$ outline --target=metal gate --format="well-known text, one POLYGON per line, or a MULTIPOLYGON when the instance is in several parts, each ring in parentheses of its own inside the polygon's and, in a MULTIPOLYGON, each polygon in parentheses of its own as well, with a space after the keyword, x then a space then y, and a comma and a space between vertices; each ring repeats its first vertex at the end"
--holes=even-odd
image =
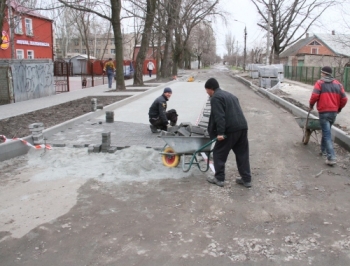
POLYGON ((71 62, 67 62, 63 60, 57 60, 55 61, 54 62, 54 81, 56 93, 68 92, 70 91, 69 84, 69 76, 73 74, 72 64, 71 62))

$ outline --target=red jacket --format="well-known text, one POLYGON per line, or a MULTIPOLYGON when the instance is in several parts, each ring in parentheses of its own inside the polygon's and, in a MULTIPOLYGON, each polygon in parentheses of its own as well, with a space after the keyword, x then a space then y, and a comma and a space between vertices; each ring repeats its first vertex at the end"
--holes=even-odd
POLYGON ((337 80, 330 77, 326 77, 320 80, 315 83, 314 88, 309 102, 311 109, 317 101, 317 109, 319 113, 328 112, 340 112, 342 108, 346 105, 347 101, 347 97, 345 93, 343 85, 337 80))

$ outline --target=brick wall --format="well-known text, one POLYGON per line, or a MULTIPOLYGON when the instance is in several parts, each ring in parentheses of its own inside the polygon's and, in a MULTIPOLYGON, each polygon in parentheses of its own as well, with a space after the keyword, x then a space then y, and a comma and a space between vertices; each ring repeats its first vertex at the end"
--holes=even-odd
POLYGON ((334 53, 329 49, 326 46, 322 45, 307 45, 303 47, 298 51, 298 54, 312 54, 312 49, 316 49, 318 55, 329 55, 334 56, 334 53))
POLYGON ((8 66, 0 65, 0 104, 5 104, 10 103, 10 99, 8 85, 8 77, 7 79, 8 66))

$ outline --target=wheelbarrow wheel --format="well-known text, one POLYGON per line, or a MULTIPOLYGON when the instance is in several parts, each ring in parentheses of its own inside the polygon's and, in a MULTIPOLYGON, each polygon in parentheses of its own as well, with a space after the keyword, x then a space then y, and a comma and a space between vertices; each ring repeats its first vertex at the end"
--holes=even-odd
POLYGON ((310 129, 306 129, 304 134, 303 139, 302 141, 304 145, 307 145, 309 141, 312 131, 310 129))
MULTIPOLYGON (((180 161, 180 156, 178 155, 173 155, 163 154, 162 157, 162 161, 164 165, 171 168, 176 167, 177 167, 180 161)), ((173 149, 171 147, 167 147, 162 151, 165 153, 175 153, 173 149)))

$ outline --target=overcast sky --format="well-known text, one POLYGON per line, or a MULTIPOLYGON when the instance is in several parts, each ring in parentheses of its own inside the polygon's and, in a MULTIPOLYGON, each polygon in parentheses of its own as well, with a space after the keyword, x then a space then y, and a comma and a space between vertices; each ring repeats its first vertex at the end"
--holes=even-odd
MULTIPOLYGON (((217 45, 217 51, 218 55, 222 56, 227 53, 224 43, 226 34, 231 31, 233 36, 235 36, 235 40, 238 41, 238 46, 242 52, 244 45, 244 27, 247 26, 247 52, 254 46, 262 45, 266 47, 267 40, 264 32, 256 25, 259 21, 259 15, 255 6, 250 0, 221 0, 219 6, 231 14, 227 19, 228 23, 227 28, 220 20, 212 23, 216 35, 217 45), (235 19, 241 22, 234 21, 234 19, 235 19)), ((338 33, 346 33, 350 34, 349 27, 344 27, 344 21, 340 13, 339 8, 329 8, 320 19, 319 23, 313 27, 309 32, 312 33, 330 33, 334 30, 338 33)), ((348 7, 350 10, 350 3, 348 7)))

